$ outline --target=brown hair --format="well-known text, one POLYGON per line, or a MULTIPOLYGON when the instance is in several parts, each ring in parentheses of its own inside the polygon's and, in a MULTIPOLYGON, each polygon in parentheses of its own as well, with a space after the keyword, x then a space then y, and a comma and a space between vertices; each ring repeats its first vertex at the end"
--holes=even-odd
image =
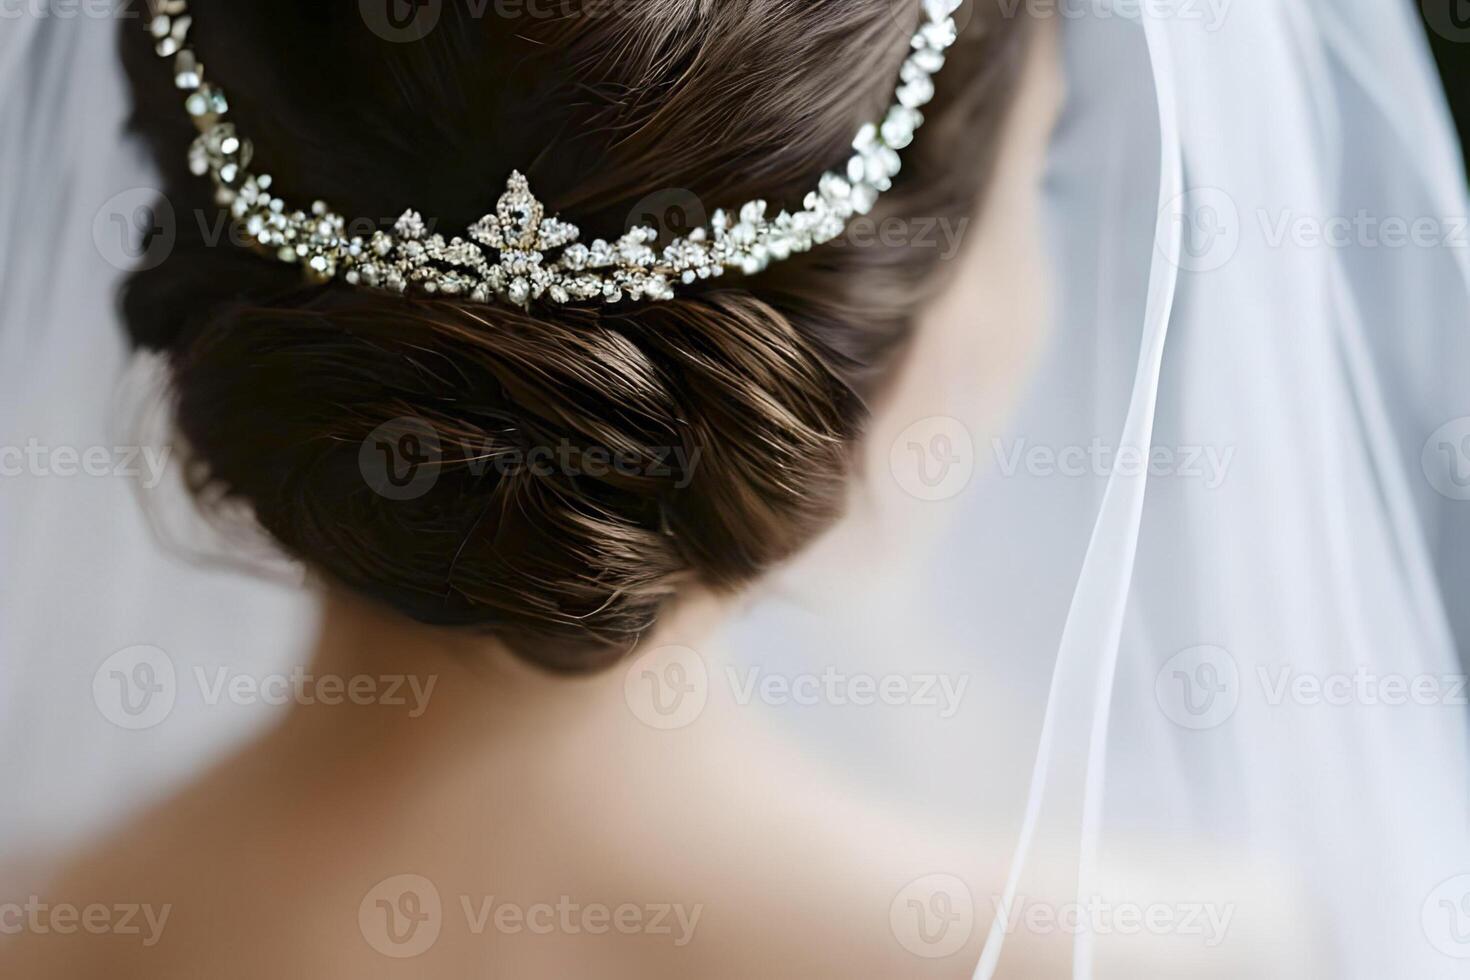
MULTIPOLYGON (((286 549, 341 583, 423 622, 486 630, 551 669, 592 670, 627 650, 683 581, 735 588, 790 555, 839 513, 851 447, 863 429, 866 402, 900 350, 940 263, 935 249, 835 242, 748 279, 730 277, 682 290, 674 302, 549 310, 397 297, 302 281, 298 270, 211 238, 209 188, 182 165, 193 131, 145 36, 129 21, 123 42, 138 105, 136 125, 156 154, 179 225, 168 261, 129 280, 123 306, 134 342, 169 356, 180 431, 208 486, 245 502, 286 549), (410 485, 377 485, 371 459, 413 447, 410 485)), ((455 231, 491 209, 510 169, 521 168, 547 206, 592 234, 612 238, 645 213, 764 199, 789 206, 843 158, 859 124, 882 113, 919 14, 919 0, 545 0, 510 8, 443 3, 435 27, 411 44, 384 40, 356 4, 194 0, 194 41, 209 74, 231 94, 233 116, 289 200, 327 199, 341 213, 390 219, 410 204, 455 231)), ((965 220, 976 208, 1019 57, 1014 22, 979 1, 946 69, 900 178, 872 218, 965 220)))

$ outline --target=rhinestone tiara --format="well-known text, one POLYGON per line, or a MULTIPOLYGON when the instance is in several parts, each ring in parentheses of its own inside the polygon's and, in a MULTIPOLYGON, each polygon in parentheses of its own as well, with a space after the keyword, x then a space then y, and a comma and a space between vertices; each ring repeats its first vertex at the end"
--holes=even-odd
POLYGON ((218 200, 243 226, 255 247, 286 262, 301 264, 312 281, 343 280, 349 284, 400 293, 412 290, 485 302, 497 299, 525 308, 535 301, 558 303, 671 300, 676 283, 690 284, 732 271, 746 275, 841 236, 855 215, 868 213, 900 170, 899 151, 909 145, 924 120, 920 109, 934 97, 933 81, 958 33, 953 15, 963 0, 922 0, 921 22, 900 73, 895 99, 882 121, 861 127, 844 171, 824 174, 799 211, 768 216, 767 202, 757 199, 731 211, 716 210, 709 224, 656 249, 657 230, 636 226, 614 241, 580 242, 580 228, 547 214, 523 175, 513 171, 494 211, 473 224, 462 238, 431 234, 420 213, 408 209, 389 232, 380 230, 365 238, 348 234, 348 221, 319 200, 307 211, 295 210, 272 193, 272 177, 250 172, 254 145, 226 119, 230 104, 221 88, 209 80, 188 36, 192 21, 186 0, 152 0, 151 30, 159 57, 172 59, 175 85, 185 94, 185 108, 201 132, 188 151, 191 172, 212 178, 218 200))

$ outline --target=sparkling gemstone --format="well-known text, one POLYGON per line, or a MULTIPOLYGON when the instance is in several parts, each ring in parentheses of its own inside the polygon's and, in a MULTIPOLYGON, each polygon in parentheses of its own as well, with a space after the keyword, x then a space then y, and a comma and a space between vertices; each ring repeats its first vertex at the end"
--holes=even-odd
POLYGON ((204 83, 186 99, 186 111, 192 116, 196 118, 212 115, 221 115, 228 111, 228 102, 223 91, 208 83, 204 83))
POLYGON ((304 214, 269 196, 270 178, 247 175, 253 147, 229 125, 215 121, 230 108, 223 92, 205 81, 204 68, 186 42, 190 21, 185 0, 154 0, 155 17, 148 25, 160 54, 173 60, 175 85, 187 93, 185 109, 206 131, 189 149, 189 167, 196 175, 214 175, 216 197, 258 242, 279 248, 282 259, 305 262, 310 271, 328 277, 341 273, 349 283, 379 284, 402 293, 413 285, 428 293, 466 294, 483 303, 498 296, 523 306, 545 294, 558 303, 599 297, 608 302, 673 297, 673 281, 689 284, 736 270, 751 274, 841 235, 854 213, 869 213, 902 166, 898 150, 910 145, 924 117, 918 110, 936 95, 932 75, 945 65, 945 49, 955 42, 958 29, 953 17, 963 0, 920 0, 925 20, 912 39, 890 110, 881 122, 864 125, 853 140, 854 154, 836 172, 823 175, 800 212, 768 218, 766 201, 753 200, 731 211, 716 210, 710 222, 656 250, 659 229, 634 225, 612 244, 599 239, 584 247, 576 225, 548 216, 523 175, 513 171, 493 212, 469 228, 469 240, 431 235, 422 215, 408 210, 393 226, 396 237, 377 231, 367 245, 382 267, 357 263, 364 252, 361 239, 346 240, 346 222, 319 200, 304 214))
POLYGON ((202 140, 196 140, 190 148, 188 157, 190 173, 201 178, 210 172, 210 161, 208 152, 202 140))
POLYGON ((180 90, 191 91, 198 88, 202 83, 202 75, 203 69, 192 51, 186 49, 179 52, 175 64, 175 83, 180 90))
POLYGON ((884 141, 891 149, 900 150, 906 147, 912 142, 915 129, 922 123, 922 116, 913 108, 902 106, 894 106, 882 124, 881 131, 884 141))
POLYGON ((918 108, 930 102, 934 98, 935 90, 932 82, 926 77, 909 82, 899 89, 898 94, 899 101, 904 105, 910 108, 918 108))
POLYGON ((917 50, 910 56, 909 61, 923 71, 931 75, 940 71, 943 67, 946 59, 945 54, 941 51, 926 47, 917 50))
POLYGON ((942 50, 954 44, 957 39, 957 26, 952 19, 946 18, 945 20, 924 25, 920 32, 920 36, 928 47, 938 50, 942 50))
POLYGON ((929 19, 935 22, 941 22, 950 17, 962 4, 962 0, 924 0, 924 10, 929 19))

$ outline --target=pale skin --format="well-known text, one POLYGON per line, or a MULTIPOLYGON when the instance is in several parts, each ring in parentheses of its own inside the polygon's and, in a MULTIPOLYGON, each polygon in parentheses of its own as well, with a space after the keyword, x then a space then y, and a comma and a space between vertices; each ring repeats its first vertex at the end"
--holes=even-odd
MULTIPOLYGON (((697 720, 671 731, 654 727, 629 699, 626 667, 577 681, 544 675, 483 641, 429 629, 324 589, 325 612, 311 670, 314 675, 413 675, 424 704, 294 706, 273 730, 72 863, 45 891, 51 902, 145 905, 163 925, 150 945, 137 935, 27 932, 0 948, 0 975, 30 978, 461 978, 467 976, 643 978, 854 977, 968 978, 978 957, 1014 840, 995 829, 942 827, 915 801, 880 801, 803 758, 800 749, 717 683, 697 720), (937 874, 957 876, 975 899, 975 918, 964 943, 941 958, 917 955, 891 922, 910 882, 937 874), (438 939, 412 959, 391 957, 430 897, 420 884, 407 904, 393 881, 404 874, 430 883, 440 902, 438 939)), ((1043 317, 1036 205, 1044 149, 1060 96, 1054 41, 1044 29, 1038 36, 982 221, 971 229, 952 284, 925 318, 919 339, 873 424, 871 470, 882 471, 893 436, 916 418, 965 412, 972 418, 1001 417, 1037 347, 1043 317)), ((732 601, 694 592, 684 598, 640 649, 692 647, 715 672, 724 656, 710 636, 732 601)), ((814 549, 815 561, 841 564, 872 545, 893 486, 856 487, 854 511, 814 549)), ((1002 976, 1065 976, 1071 939, 1014 940, 1002 976)))

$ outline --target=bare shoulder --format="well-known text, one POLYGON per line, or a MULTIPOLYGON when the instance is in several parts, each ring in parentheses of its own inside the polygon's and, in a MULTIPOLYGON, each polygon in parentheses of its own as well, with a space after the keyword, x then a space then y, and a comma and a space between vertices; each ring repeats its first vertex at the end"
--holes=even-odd
POLYGON ((27 899, 22 922, 0 946, 0 976, 89 978, 182 977, 332 976, 316 969, 347 944, 332 939, 336 929, 329 909, 355 886, 345 840, 334 838, 320 820, 313 819, 311 796, 292 798, 268 773, 273 766, 282 778, 273 739, 268 738, 222 763, 175 796, 156 805, 73 857, 27 899))
POLYGON ((715 742, 630 744, 614 731, 600 748, 582 748, 586 764, 566 765, 563 745, 448 773, 424 772, 420 781, 388 764, 330 757, 274 736, 254 745, 75 859, 38 898, 49 926, 28 929, 0 949, 0 976, 89 978, 438 977, 484 971, 519 976, 679 977, 968 976, 985 925, 977 875, 962 868, 973 841, 943 844, 914 822, 889 821, 772 753, 775 746, 747 743, 731 753, 715 742), (55 909, 108 909, 92 923, 55 919, 55 909))

